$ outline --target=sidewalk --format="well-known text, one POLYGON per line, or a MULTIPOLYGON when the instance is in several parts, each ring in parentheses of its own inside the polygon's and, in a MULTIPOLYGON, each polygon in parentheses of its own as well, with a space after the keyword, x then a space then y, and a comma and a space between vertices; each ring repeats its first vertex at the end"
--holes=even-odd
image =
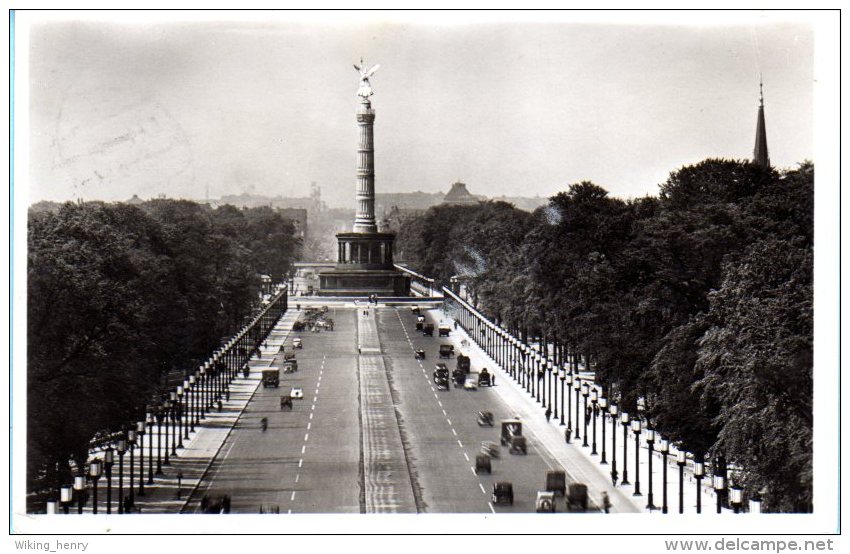
MULTIPOLYGON (((199 485, 218 452, 261 382, 261 370, 273 364, 281 346, 286 340, 300 312, 293 310, 288 310, 269 334, 259 357, 252 357, 249 362, 250 373, 247 379, 239 375, 230 385, 230 400, 223 401, 220 413, 215 407, 188 434, 187 440, 184 427, 183 449, 178 448, 176 456, 169 453, 170 465, 162 465, 162 475, 156 475, 157 438, 157 426, 153 425, 144 436, 144 495, 140 497, 138 476, 140 460, 138 446, 134 456, 135 480, 135 513, 177 513, 185 510, 193 492, 199 485), (154 484, 147 484, 150 471, 149 452, 153 443, 153 464, 154 484), (180 488, 178 494, 178 477, 181 473, 180 488)), ((116 452, 112 473, 112 514, 118 514, 118 475, 119 459, 116 452)), ((106 514, 107 481, 104 474, 98 482, 98 514, 106 514)), ((130 458, 128 452, 124 457, 124 471, 123 484, 125 497, 129 495, 130 458)), ((162 457, 164 462, 167 437, 163 424, 162 445, 162 457)), ((92 503, 90 495, 83 512, 92 513, 92 503)), ((103 458, 103 450, 93 454, 92 458, 103 458)), ((76 506, 72 506, 71 513, 76 513, 76 506)))
MULTIPOLYGON (((640 433, 639 475, 635 476, 635 460, 634 433, 629 429, 627 447, 627 464, 629 484, 623 486, 623 430, 621 424, 612 422, 610 417, 597 416, 596 427, 597 455, 592 456, 592 419, 588 424, 588 446, 584 448, 584 397, 582 397, 579 422, 575 421, 575 393, 565 389, 566 394, 572 394, 572 410, 573 428, 570 443, 565 440, 566 425, 560 425, 560 383, 556 384, 559 416, 546 423, 543 406, 500 366, 458 325, 449 338, 457 350, 471 357, 474 368, 486 367, 497 375, 494 389, 507 404, 513 407, 529 432, 564 467, 566 472, 577 480, 588 485, 588 493, 595 504, 601 506, 601 492, 607 491, 612 504, 611 513, 640 512, 662 514, 663 457, 658 451, 658 436, 656 440, 652 463, 653 495, 654 511, 647 508, 649 485, 649 453, 645 432, 640 433), (611 478, 612 448, 612 432, 616 432, 616 467, 619 477, 617 487, 612 486, 611 478), (602 429, 605 425, 605 444, 607 464, 600 464, 602 448, 602 429), (635 484, 639 481, 641 496, 634 496, 635 484), (469 342, 466 348, 459 347, 462 340, 469 342), (582 438, 575 440, 576 426, 582 438)), ((668 514, 679 514, 679 467, 676 462, 677 450, 671 445, 667 460, 667 476, 668 514)), ((693 461, 689 459, 684 469, 683 505, 685 514, 696 514, 697 487, 693 471, 693 461)), ((716 514, 716 496, 712 486, 711 475, 707 474, 702 480, 702 514, 716 514)), ((437 323, 442 319, 452 319, 439 308, 427 312, 437 323)), ((581 372, 581 379, 593 385, 593 373, 581 372)), ((564 398, 564 408, 570 410, 569 398, 564 398)), ((722 513, 733 513, 724 508, 722 513)))

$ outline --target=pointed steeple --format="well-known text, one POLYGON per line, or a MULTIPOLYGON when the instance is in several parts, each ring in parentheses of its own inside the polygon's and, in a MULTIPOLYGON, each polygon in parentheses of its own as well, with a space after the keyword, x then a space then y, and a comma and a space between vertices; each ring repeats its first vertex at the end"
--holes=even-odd
POLYGON ((760 101, 758 113, 756 135, 754 151, 754 163, 766 168, 770 167, 767 143, 764 112, 763 91, 763 85, 760 79, 760 101))

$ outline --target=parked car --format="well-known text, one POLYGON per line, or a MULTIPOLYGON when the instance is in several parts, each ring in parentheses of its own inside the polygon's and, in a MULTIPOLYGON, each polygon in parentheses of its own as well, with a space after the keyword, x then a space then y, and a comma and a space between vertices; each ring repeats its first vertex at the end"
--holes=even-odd
POLYGON ((566 488, 566 477, 564 471, 548 471, 546 474, 546 483, 545 490, 550 491, 557 495, 565 496, 566 488))
POLYGON ((304 396, 303 389, 299 387, 292 387, 290 393, 290 397, 293 399, 303 399, 304 396))
POLYGON ((262 384, 264 388, 269 387, 273 387, 278 388, 280 380, 280 376, 279 369, 271 367, 262 370, 262 384))

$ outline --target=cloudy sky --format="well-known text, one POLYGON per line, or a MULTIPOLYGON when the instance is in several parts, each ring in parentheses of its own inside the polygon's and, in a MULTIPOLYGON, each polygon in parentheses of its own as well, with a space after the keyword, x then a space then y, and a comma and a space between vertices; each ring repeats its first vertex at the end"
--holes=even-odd
POLYGON ((374 93, 377 191, 446 191, 454 180, 464 180, 473 194, 548 196, 579 180, 592 180, 621 198, 653 194, 672 169, 710 157, 751 158, 753 148, 760 74, 764 81, 769 153, 774 166, 791 167, 812 156, 814 30, 789 12, 757 16, 738 12, 719 19, 692 12, 662 19, 621 13, 577 21, 572 13, 516 18, 505 12, 462 21, 452 16, 325 16, 320 20, 292 20, 291 14, 178 13, 127 15, 69 13, 61 16, 35 13, 17 19, 29 44, 16 45, 29 57, 29 201, 83 199, 125 200, 133 195, 201 198, 252 191, 264 195, 307 196, 311 181, 319 184, 328 205, 354 207, 357 89, 359 76, 351 64, 361 57, 382 66, 372 80, 374 93))

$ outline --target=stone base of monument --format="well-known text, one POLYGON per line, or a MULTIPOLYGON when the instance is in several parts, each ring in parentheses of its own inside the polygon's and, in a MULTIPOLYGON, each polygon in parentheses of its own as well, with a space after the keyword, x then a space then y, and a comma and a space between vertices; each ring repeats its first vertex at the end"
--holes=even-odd
POLYGON ((372 294, 382 297, 401 297, 410 295, 410 277, 396 270, 350 269, 338 269, 319 273, 320 284, 318 296, 347 297, 367 297, 372 294))

